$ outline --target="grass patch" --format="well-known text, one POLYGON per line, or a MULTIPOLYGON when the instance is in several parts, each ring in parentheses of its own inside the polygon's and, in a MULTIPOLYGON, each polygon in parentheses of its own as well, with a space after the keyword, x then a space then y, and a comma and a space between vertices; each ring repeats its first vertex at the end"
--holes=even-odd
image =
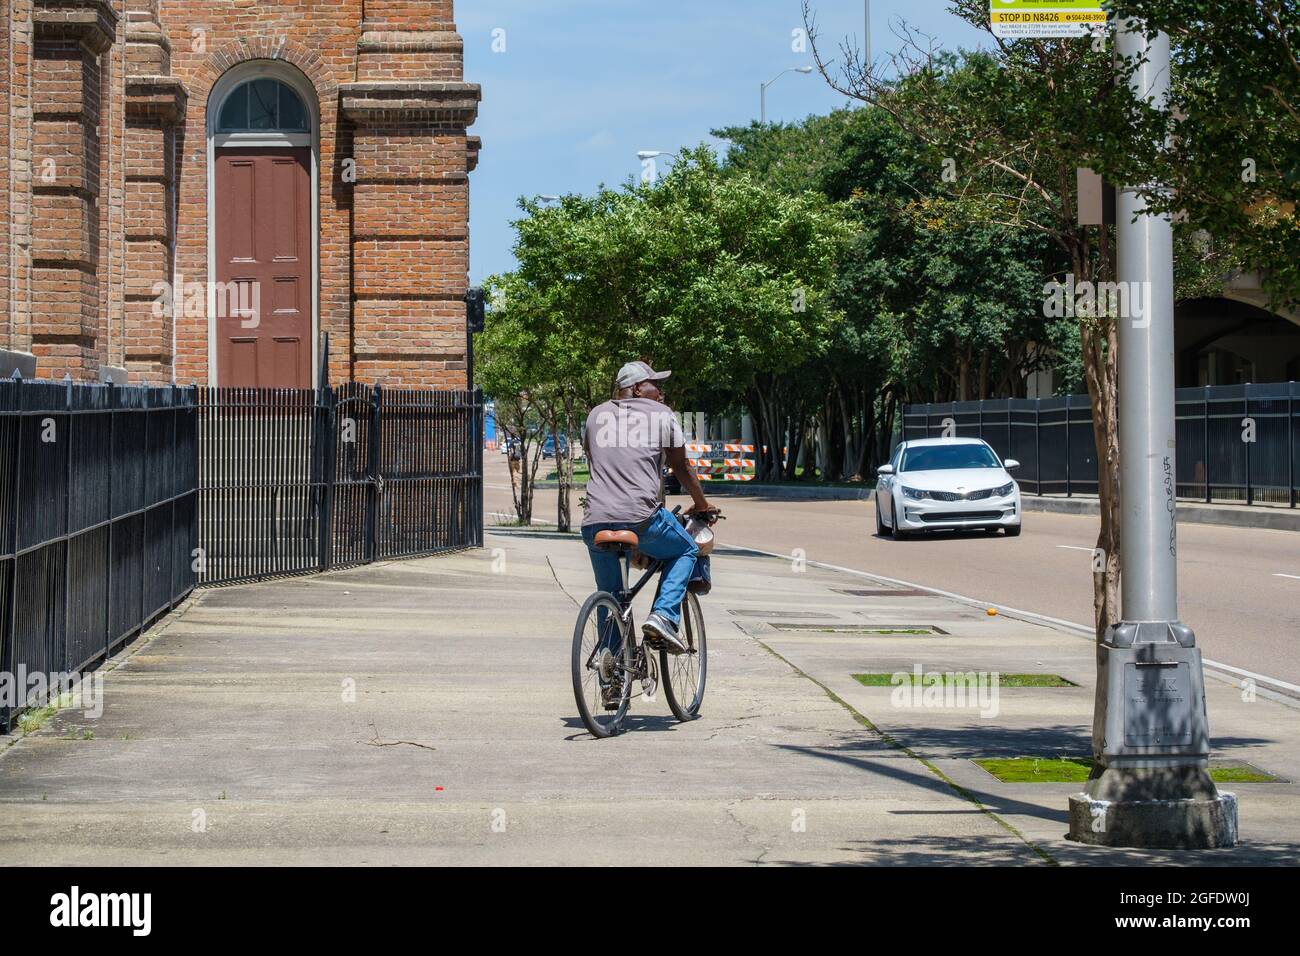
POLYGON ((837 624, 814 624, 794 623, 786 621, 770 621, 769 624, 777 630, 800 633, 822 633, 858 636, 897 635, 936 635, 945 636, 949 633, 934 625, 892 625, 887 623, 873 624, 857 624, 853 623, 837 624))
MULTIPOLYGON (((975 759, 975 763, 1004 783, 1082 783, 1087 781, 1092 765, 1092 758, 1043 758, 1021 757, 1017 758, 995 758, 975 759)), ((1209 770, 1210 777, 1216 783, 1267 783, 1276 781, 1276 777, 1251 766, 1238 763, 1217 763, 1212 761, 1209 770)))
POLYGON ((996 758, 976 759, 974 762, 1002 782, 1015 783, 1086 782, 1092 767, 1092 758, 996 758))
POLYGON ((1210 775, 1215 783, 1265 783, 1276 782, 1277 778, 1270 774, 1248 765, 1240 765, 1216 767, 1212 764, 1210 768, 1210 775))
MULTIPOLYGON (((575 484, 581 483, 584 484, 588 482, 590 478, 589 466, 575 466, 573 470, 572 481, 575 484)), ((558 481, 559 475, 558 470, 551 469, 544 478, 538 479, 546 481, 558 481)))
POLYGON ((23 736, 36 732, 46 725, 55 714, 62 708, 70 705, 74 696, 70 693, 66 693, 39 707, 32 707, 22 712, 17 719, 17 726, 23 736))
MULTIPOLYGON (((851 677, 865 686, 895 686, 902 685, 913 686, 918 683, 918 675, 922 686, 935 686, 931 683, 926 685, 927 680, 936 677, 941 679, 941 686, 946 686, 949 676, 956 676, 958 681, 964 686, 966 682, 962 675, 969 672, 959 671, 954 674, 935 671, 917 675, 913 672, 897 672, 905 675, 906 680, 895 682, 895 673, 877 673, 855 674, 851 677)), ((1027 687, 1073 687, 1077 685, 1057 675, 1043 674, 999 674, 998 683, 1000 687, 1020 688, 1027 687)), ((880 632, 883 633, 929 633, 922 631, 880 632)))
POLYGON ((57 705, 52 704, 24 711, 18 718, 18 726, 21 732, 25 736, 35 732, 45 726, 59 709, 57 705))

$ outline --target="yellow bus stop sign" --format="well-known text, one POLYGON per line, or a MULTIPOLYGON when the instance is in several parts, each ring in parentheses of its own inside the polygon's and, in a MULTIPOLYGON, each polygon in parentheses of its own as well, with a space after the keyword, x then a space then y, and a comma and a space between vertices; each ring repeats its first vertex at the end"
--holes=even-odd
POLYGON ((1100 0, 990 0, 990 11, 992 30, 997 37, 1014 39, 1031 37, 1042 38, 1075 37, 1089 35, 1104 27, 1107 19, 1100 0))

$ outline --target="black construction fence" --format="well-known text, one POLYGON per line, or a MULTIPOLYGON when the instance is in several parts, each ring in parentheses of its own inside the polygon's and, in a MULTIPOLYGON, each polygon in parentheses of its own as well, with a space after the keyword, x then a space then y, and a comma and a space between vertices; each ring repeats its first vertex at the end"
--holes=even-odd
POLYGON ((385 389, 355 383, 305 390, 134 386, 14 380, 0 381, 0 731, 8 732, 20 710, 45 701, 56 680, 91 671, 184 599, 195 587, 314 572, 390 558, 419 556, 482 545, 482 393, 385 389))
MULTIPOLYGON (((1176 390, 1177 494, 1181 499, 1296 507, 1300 466, 1300 382, 1180 388, 1176 390)), ((1024 490, 1043 495, 1096 494, 1098 473, 1090 403, 1087 396, 1064 396, 1040 399, 1008 399, 904 406, 903 440, 950 435, 984 438, 1001 457, 1016 459, 1022 464, 1016 476, 1024 490)))

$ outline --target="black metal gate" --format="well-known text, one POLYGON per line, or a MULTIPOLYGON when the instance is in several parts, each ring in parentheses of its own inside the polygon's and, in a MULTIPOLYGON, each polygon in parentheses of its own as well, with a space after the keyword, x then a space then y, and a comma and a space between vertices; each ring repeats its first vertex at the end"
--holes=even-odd
POLYGON ((215 584, 318 571, 388 558, 413 556, 481 545, 482 539, 482 392, 391 389, 349 383, 315 390, 208 389, 199 398, 199 535, 201 584, 215 584))

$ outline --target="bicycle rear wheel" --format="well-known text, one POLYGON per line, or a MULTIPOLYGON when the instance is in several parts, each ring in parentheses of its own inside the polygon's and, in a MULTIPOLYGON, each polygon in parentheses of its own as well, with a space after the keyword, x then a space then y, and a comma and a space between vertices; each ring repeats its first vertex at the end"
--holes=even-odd
POLYGON ((620 732, 629 707, 633 682, 630 675, 632 660, 632 643, 624 629, 621 607, 613 596, 605 592, 597 592, 588 597, 580 609, 574 631, 571 666, 574 692, 581 718, 588 731, 595 737, 606 738, 620 732), (622 682, 614 706, 607 709, 602 690, 614 681, 622 682))
POLYGON ((704 694, 707 674, 707 644, 703 617, 696 595, 688 592, 683 603, 679 635, 688 648, 688 653, 671 654, 665 650, 660 650, 662 682, 670 709, 680 721, 689 721, 698 718, 704 694))

